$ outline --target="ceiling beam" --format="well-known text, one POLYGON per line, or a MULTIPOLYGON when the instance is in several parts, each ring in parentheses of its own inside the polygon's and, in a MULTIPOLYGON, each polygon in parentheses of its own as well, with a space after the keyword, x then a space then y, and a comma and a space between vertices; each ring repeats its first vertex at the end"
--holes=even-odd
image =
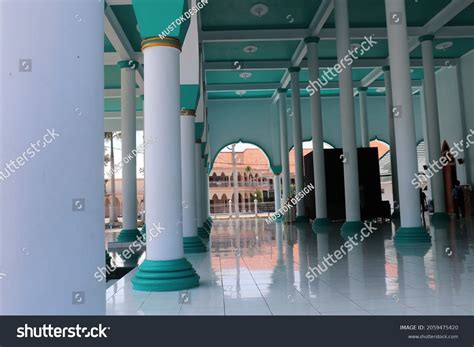
POLYGON ((110 5, 132 5, 132 0, 107 0, 107 3, 110 5))
MULTIPOLYGON (((116 119, 120 120, 121 118, 121 112, 104 112, 105 118, 107 120, 116 119)), ((143 111, 137 111, 136 113, 136 117, 139 118, 143 118, 144 114, 143 115, 143 111)))
MULTIPOLYGON (((474 0, 452 0, 449 4, 438 13, 427 23, 423 27, 419 36, 410 38, 408 42, 409 46, 409 51, 411 52, 417 48, 420 44, 418 38, 420 36, 432 34, 437 36, 439 31, 441 31, 445 25, 449 22, 466 8, 474 2, 474 0)), ((363 79, 362 84, 364 86, 370 86, 383 72, 381 68, 376 68, 367 76, 363 79)))
MULTIPOLYGON (((104 97, 107 98, 120 98, 121 96, 121 90, 120 88, 117 88, 113 89, 104 89, 104 97)), ((136 96, 142 96, 143 94, 140 88, 136 88, 136 96)))
MULTIPOLYGON (((319 36, 322 29, 334 9, 334 0, 323 0, 318 9, 311 22, 308 32, 308 36, 319 36)), ((298 66, 303 60, 306 55, 307 49, 306 45, 302 39, 298 45, 296 51, 295 51, 291 60, 293 66, 298 66)), ((281 81, 281 87, 286 88, 290 81, 290 76, 287 70, 284 75, 281 81)), ((278 98, 278 93, 275 91, 273 98, 274 101, 278 98)))
MULTIPOLYGON (((118 53, 114 52, 107 52, 105 53, 104 54, 104 64, 107 65, 116 65, 119 61, 123 60, 118 53)), ((140 63, 141 64, 143 64, 143 54, 140 52, 135 52, 134 56, 135 58, 134 60, 140 63)))
MULTIPOLYGON (((232 62, 224 61, 218 62, 204 62, 204 69, 207 71, 236 71, 234 72, 253 70, 285 70, 292 66, 291 61, 248 61, 240 62, 240 68, 237 70, 232 62)), ((359 59, 354 61, 353 68, 373 68, 382 67, 388 64, 387 59, 359 59)), ((436 67, 443 67, 449 65, 455 65, 457 61, 456 59, 435 59, 434 62, 436 67)), ((333 67, 339 62, 335 59, 319 59, 320 68, 328 68, 333 67)), ((410 67, 422 67, 423 65, 422 59, 410 59, 410 67)), ((307 68, 307 61, 305 60, 298 65, 303 69, 307 68)))
MULTIPOLYGON (((240 90, 251 91, 261 91, 270 90, 274 91, 281 86, 277 81, 276 83, 252 83, 230 84, 211 84, 207 86, 207 92, 219 91, 226 92, 232 92, 240 90)), ((339 83, 336 81, 332 81, 327 84, 323 89, 339 89, 339 83)), ((370 86, 376 88, 385 87, 384 81, 376 81, 370 86)), ((416 87, 420 87, 422 85, 422 81, 417 80, 412 81, 412 86, 416 87)), ((354 89, 355 89, 361 86, 360 82, 354 80, 354 89)), ((301 86, 301 90, 304 90, 303 86, 301 86)))
MULTIPOLYGON (((110 6, 105 7, 105 18, 104 23, 105 29, 105 33, 107 37, 111 43, 118 54, 121 60, 136 60, 136 56, 135 52, 118 20, 112 10, 110 6)), ((136 77, 137 83, 142 90, 144 85, 143 74, 143 66, 140 64, 136 72, 136 77)), ((109 5, 112 3, 108 0, 107 3, 109 5)))
POLYGON ((269 41, 292 40, 300 40, 305 37, 309 30, 306 29, 272 29, 268 30, 238 30, 216 31, 201 31, 201 42, 230 42, 253 41, 269 41))
MULTIPOLYGON (((271 29, 269 30, 245 30, 211 31, 202 31, 200 40, 203 42, 232 42, 255 41, 279 41, 284 40, 288 41, 295 40, 299 41, 310 35, 308 29, 271 29)), ((437 31, 436 38, 456 38, 461 37, 470 38, 474 37, 474 26, 457 26, 453 27, 444 27, 437 31)), ((351 39, 363 39, 367 36, 372 35, 379 39, 387 39, 387 29, 383 27, 351 28, 350 33, 351 39)), ((322 28, 319 34, 320 40, 336 40, 336 28, 322 28)), ((425 28, 421 27, 408 27, 408 37, 419 37, 425 32, 425 28)))

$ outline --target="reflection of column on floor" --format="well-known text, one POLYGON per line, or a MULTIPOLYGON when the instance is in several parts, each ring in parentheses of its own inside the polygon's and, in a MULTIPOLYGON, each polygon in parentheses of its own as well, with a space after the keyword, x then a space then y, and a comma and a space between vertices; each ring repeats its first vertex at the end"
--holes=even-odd
POLYGON ((426 290, 428 289, 427 279, 424 260, 424 256, 405 255, 400 257, 403 264, 402 273, 403 282, 400 286, 400 292, 402 295, 406 293, 406 291, 411 289, 426 290))
MULTIPOLYGON (((318 276, 317 280, 319 283, 319 279, 323 280, 327 280, 329 276, 327 272, 327 265, 323 265, 325 264, 324 256, 326 258, 329 253, 329 233, 316 233, 317 239, 317 251, 318 259, 317 257, 318 262, 316 266, 321 270, 321 275, 316 269, 316 273, 318 276)), ((324 284, 320 288, 319 295, 324 296, 330 294, 331 291, 326 283, 322 283, 324 284)))
POLYGON ((301 292, 304 297, 308 297, 309 293, 308 280, 305 275, 308 270, 308 260, 307 237, 307 233, 306 235, 308 224, 300 224, 295 228, 297 229, 298 249, 299 274, 300 288, 301 292))
POLYGON ((277 258, 277 266, 280 266, 284 264, 283 249, 283 226, 280 222, 275 225, 276 227, 276 234, 275 238, 276 238, 277 258))
POLYGON ((360 242, 356 245, 355 245, 351 251, 347 253, 348 271, 348 280, 349 290, 354 290, 354 292, 359 291, 360 287, 364 280, 364 251, 363 253, 364 244, 360 242))
POLYGON ((286 261, 287 281, 290 286, 294 285, 293 284, 295 279, 294 274, 294 252, 295 235, 294 226, 290 225, 285 225, 285 228, 288 227, 287 231, 286 254, 286 261))
MULTIPOLYGON (((452 282, 452 257, 454 252, 450 245, 450 241, 448 237, 448 229, 456 233, 456 222, 453 220, 449 225, 447 224, 442 225, 442 228, 437 228, 431 225, 431 230, 433 238, 433 256, 436 266, 434 275, 435 277, 435 283, 447 284, 452 282)), ((436 287, 437 295, 439 297, 443 300, 442 304, 453 305, 452 300, 452 290, 453 286, 449 285, 441 285, 436 287)))

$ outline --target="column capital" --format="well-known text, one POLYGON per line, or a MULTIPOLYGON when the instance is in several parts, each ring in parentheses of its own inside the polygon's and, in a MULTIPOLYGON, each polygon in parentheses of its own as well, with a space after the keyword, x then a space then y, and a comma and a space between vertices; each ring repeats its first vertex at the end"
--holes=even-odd
POLYGON ((313 43, 318 43, 320 42, 320 38, 316 36, 311 36, 313 37, 306 37, 304 40, 304 41, 306 44, 313 43))
POLYGON ((390 66, 388 65, 384 66, 383 65, 382 69, 385 73, 385 71, 390 71, 390 66))
POLYGON ((363 92, 368 90, 368 87, 359 87, 356 89, 360 92, 363 92))
POLYGON ((171 37, 166 37, 160 38, 158 35, 157 37, 153 37, 149 38, 143 40, 141 46, 143 52, 147 47, 163 46, 172 47, 177 49, 181 51, 182 47, 182 44, 179 39, 171 37))
POLYGON ((300 72, 301 68, 299 67, 290 67, 289 69, 288 67, 288 72, 292 73, 295 72, 300 72))
POLYGON ((121 60, 123 61, 119 61, 117 64, 120 69, 126 69, 126 68, 134 70, 138 68, 139 64, 137 61, 131 60, 121 60))
POLYGON ((436 36, 429 34, 431 35, 424 35, 419 37, 419 42, 429 41, 433 41, 435 37, 436 36))
POLYGON ((196 110, 188 109, 181 109, 180 114, 182 116, 189 116, 194 117, 196 116, 195 111, 196 110))
POLYGON ((286 94, 288 90, 287 88, 278 88, 277 91, 277 93, 284 94, 286 94))

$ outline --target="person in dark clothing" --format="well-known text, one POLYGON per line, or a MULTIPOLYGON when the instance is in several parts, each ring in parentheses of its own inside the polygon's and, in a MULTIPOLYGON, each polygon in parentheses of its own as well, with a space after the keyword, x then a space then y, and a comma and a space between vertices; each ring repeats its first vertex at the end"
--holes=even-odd
POLYGON ((460 185, 460 181, 458 180, 457 180, 454 187, 452 191, 452 195, 454 202, 454 206, 457 220, 458 219, 459 219, 461 215, 464 219, 465 215, 464 196, 462 188, 460 185))
POLYGON ((424 193, 422 188, 419 189, 420 197, 420 207, 422 218, 423 227, 424 226, 426 226, 425 213, 427 209, 426 210, 427 203, 426 198, 426 194, 424 193))

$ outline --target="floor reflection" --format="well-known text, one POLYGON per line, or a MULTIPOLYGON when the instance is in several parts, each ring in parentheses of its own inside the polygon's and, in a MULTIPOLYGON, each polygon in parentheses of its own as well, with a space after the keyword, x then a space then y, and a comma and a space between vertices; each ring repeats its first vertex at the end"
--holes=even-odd
POLYGON ((132 272, 109 288, 107 292, 107 314, 199 315, 474 315, 474 259, 473 222, 470 218, 461 222, 453 221, 441 228, 430 227, 432 242, 427 245, 405 245, 396 249, 392 238, 397 226, 390 224, 373 224, 378 229, 364 240, 349 248, 344 248, 346 240, 340 236, 338 223, 328 232, 315 234, 309 224, 288 225, 282 224, 266 224, 264 219, 247 220, 216 221, 213 226, 211 238, 208 245, 210 252, 203 254, 186 255, 201 277, 201 287, 188 291, 189 300, 185 303, 179 301, 179 293, 145 293, 132 291, 130 284, 132 272))

